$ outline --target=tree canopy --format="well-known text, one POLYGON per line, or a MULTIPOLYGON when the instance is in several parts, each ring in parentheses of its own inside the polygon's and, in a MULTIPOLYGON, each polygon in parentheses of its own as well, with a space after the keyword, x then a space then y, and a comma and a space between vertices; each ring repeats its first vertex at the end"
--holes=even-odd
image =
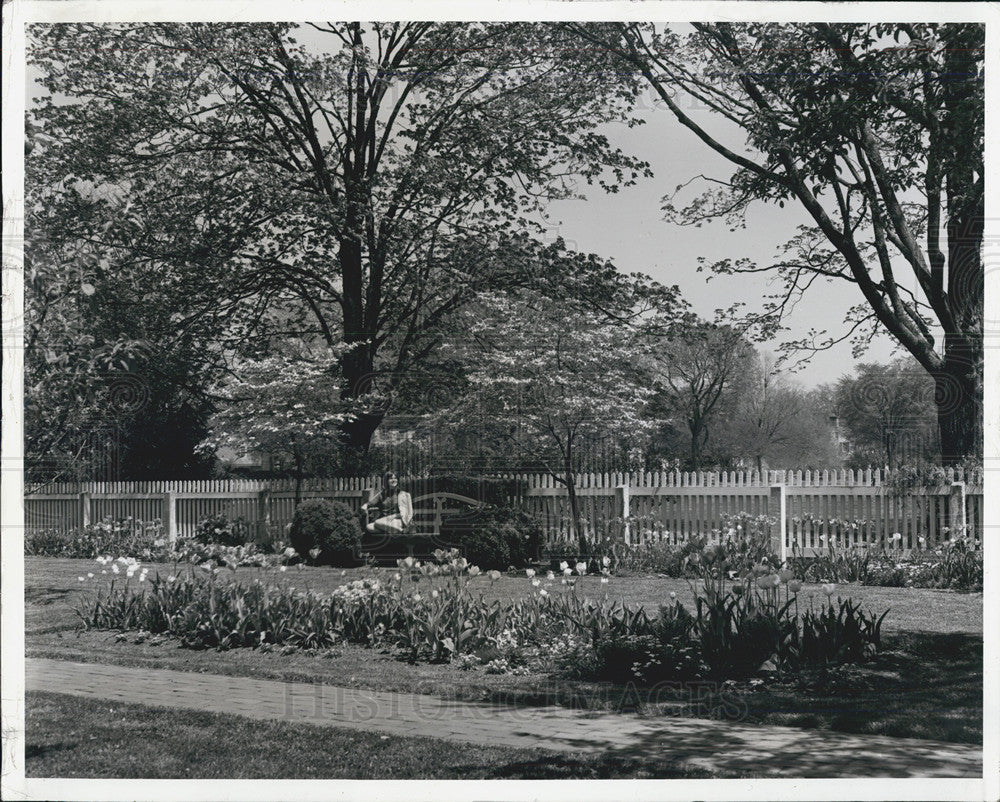
POLYGON ((262 347, 272 332, 313 338, 340 352, 341 395, 355 405, 341 426, 345 445, 364 451, 397 383, 439 345, 441 323, 479 290, 530 283, 519 254, 531 245, 532 226, 548 200, 574 195, 577 180, 614 189, 648 172, 645 164, 613 147, 597 128, 606 121, 629 121, 631 82, 609 84, 601 78, 598 55, 566 45, 566 32, 538 24, 398 23, 49 25, 30 28, 30 59, 47 94, 31 106, 28 224, 37 240, 87 243, 87 272, 98 291, 109 273, 140 277, 180 303, 163 321, 181 330, 212 321, 223 352, 262 347))
POLYGON ((976 24, 829 24, 725 23, 695 24, 689 34, 672 27, 638 23, 569 24, 589 44, 605 49, 618 66, 639 73, 677 120, 735 168, 727 180, 712 179, 706 193, 679 207, 669 195, 666 208, 674 221, 687 225, 722 218, 736 228, 745 224, 745 213, 754 202, 797 203, 812 222, 792 233, 782 258, 768 265, 732 258, 709 266, 722 273, 775 273, 782 287, 756 320, 774 334, 797 299, 819 281, 846 281, 858 287, 859 303, 847 314, 848 332, 840 338, 816 332, 797 346, 823 349, 850 335, 861 348, 877 328, 888 332, 935 381, 943 458, 951 463, 982 449, 984 114, 984 26, 976 24), (730 142, 685 106, 684 94, 743 135, 744 142, 730 142))
MULTIPOLYGON (((569 308, 566 304, 535 293, 505 294, 483 293, 468 313, 467 334, 452 346, 468 367, 469 389, 458 402, 438 416, 439 425, 474 430, 503 444, 511 455, 537 464, 567 488, 571 517, 576 529, 580 512, 576 492, 576 473, 592 468, 594 454, 611 444, 613 448, 627 448, 629 441, 641 445, 651 422, 641 414, 653 390, 648 369, 648 345, 635 327, 625 327, 597 312, 569 308)), ((522 466, 510 464, 508 470, 523 470, 522 466)))

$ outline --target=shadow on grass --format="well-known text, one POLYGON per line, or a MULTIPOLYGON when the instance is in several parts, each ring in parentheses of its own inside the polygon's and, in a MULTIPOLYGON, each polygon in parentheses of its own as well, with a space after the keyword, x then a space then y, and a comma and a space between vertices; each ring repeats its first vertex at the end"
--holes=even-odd
POLYGON ((72 595, 74 591, 66 588, 50 587, 27 587, 25 590, 25 604, 29 604, 48 605, 65 602, 72 595))
POLYGON ((899 632, 886 637, 882 653, 868 663, 831 670, 806 671, 759 687, 746 682, 723 686, 713 683, 698 683, 685 687, 618 685, 554 679, 542 688, 497 688, 484 690, 475 700, 505 707, 538 707, 553 705, 581 710, 641 713, 653 717, 694 717, 860 734, 874 734, 974 744, 982 742, 982 637, 960 633, 899 632))

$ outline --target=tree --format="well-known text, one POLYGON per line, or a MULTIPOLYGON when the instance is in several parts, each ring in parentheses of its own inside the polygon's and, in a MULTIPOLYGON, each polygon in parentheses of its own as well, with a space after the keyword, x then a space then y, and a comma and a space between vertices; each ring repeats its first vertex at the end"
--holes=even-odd
POLYGON ((793 383, 777 369, 775 358, 766 355, 757 359, 734 412, 721 438, 727 442, 727 449, 735 456, 752 460, 757 471, 763 473, 767 466, 784 469, 834 467, 837 462, 827 408, 821 397, 807 392, 793 383))
POLYGON ((642 373, 646 350, 636 331, 595 312, 578 309, 534 293, 516 295, 483 293, 468 320, 468 337, 453 346, 467 364, 471 391, 440 418, 442 425, 473 430, 505 447, 509 453, 542 465, 555 480, 566 487, 574 532, 584 553, 587 547, 585 534, 580 527, 580 511, 576 488, 576 474, 587 462, 587 451, 607 442, 622 444, 641 442, 649 423, 641 414, 652 391, 648 375, 642 373))
POLYGON ((525 282, 517 252, 532 248, 528 218, 552 199, 572 196, 577 178, 613 190, 647 171, 643 163, 624 155, 596 131, 603 122, 628 120, 630 83, 607 84, 601 77, 600 55, 564 47, 565 33, 539 24, 398 23, 57 25, 32 27, 31 58, 49 95, 35 103, 31 114, 40 140, 29 166, 36 223, 66 240, 90 242, 112 260, 106 269, 156 271, 159 287, 189 295, 191 310, 173 322, 184 327, 205 316, 227 317, 233 341, 256 334, 262 311, 274 302, 297 305, 288 333, 344 348, 338 366, 343 400, 353 402, 353 414, 341 423, 345 446, 364 452, 397 384, 440 344, 439 324, 480 290, 525 282), (80 185, 94 190, 82 199, 80 185))
POLYGON ((917 463, 937 460, 938 448, 935 427, 935 384, 912 360, 900 359, 891 364, 864 363, 856 367, 855 376, 842 376, 835 388, 835 410, 847 430, 851 465, 860 468, 879 463, 894 469, 905 463, 917 463))
POLYGON ((756 356, 752 346, 740 332, 729 326, 707 323, 689 316, 676 322, 668 338, 658 345, 652 358, 654 376, 660 386, 657 406, 664 415, 686 429, 689 465, 693 471, 701 470, 712 427, 726 407, 733 407, 752 369, 756 356))
POLYGON ((692 224, 723 217, 733 226, 745 225, 744 213, 753 202, 798 203, 812 221, 787 242, 784 259, 763 267, 746 260, 726 260, 710 267, 722 273, 776 273, 783 288, 759 317, 776 330, 799 296, 819 280, 846 281, 856 286, 863 300, 846 318, 851 327, 844 337, 822 340, 821 333, 798 345, 824 348, 851 335, 862 347, 879 327, 895 338, 936 383, 937 419, 945 463, 982 452, 984 144, 984 26, 979 24, 696 24, 690 35, 644 23, 570 25, 583 40, 618 57, 621 68, 638 72, 681 124, 737 168, 727 182, 713 182, 713 188, 683 208, 670 208, 676 221, 692 224), (678 89, 705 105, 716 117, 746 135, 745 147, 726 143, 713 126, 683 108, 678 89))
POLYGON ((85 247, 54 248, 32 228, 25 269, 25 466, 28 481, 144 479, 185 478, 208 473, 208 463, 193 452, 211 411, 211 401, 187 388, 199 385, 207 363, 213 358, 199 337, 162 328, 175 302, 161 294, 145 294, 133 285, 90 274, 80 267, 90 255, 85 247))
POLYGON ((300 500, 302 482, 311 460, 336 458, 339 447, 339 432, 344 419, 351 414, 339 400, 339 384, 327 353, 314 354, 302 346, 278 356, 238 360, 228 381, 216 390, 225 402, 210 421, 210 433, 200 446, 203 451, 214 454, 220 447, 229 446, 241 451, 252 450, 290 454, 295 462, 296 504, 300 500))

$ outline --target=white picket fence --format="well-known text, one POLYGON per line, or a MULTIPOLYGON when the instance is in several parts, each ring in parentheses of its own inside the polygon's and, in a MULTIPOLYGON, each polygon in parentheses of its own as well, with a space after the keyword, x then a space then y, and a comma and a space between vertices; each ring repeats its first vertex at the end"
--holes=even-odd
MULTIPOLYGON (((897 547, 916 548, 921 537, 927 546, 946 540, 963 526, 981 539, 983 531, 982 475, 978 472, 966 477, 959 469, 945 472, 940 485, 902 491, 887 484, 880 470, 807 472, 623 473, 588 473, 577 475, 576 491, 581 529, 591 538, 622 530, 632 544, 654 541, 680 542, 694 535, 714 535, 723 530, 731 516, 742 514, 772 518, 787 549, 824 550, 831 541, 841 545, 880 542, 898 532, 897 547)), ((195 480, 191 481, 62 483, 27 489, 25 500, 26 530, 69 530, 106 518, 161 519, 170 537, 192 534, 200 520, 219 513, 255 524, 282 527, 293 518, 296 490, 291 480, 195 480)), ((546 474, 509 474, 496 478, 515 479, 522 489, 516 501, 542 521, 549 543, 572 538, 572 519, 566 487, 546 474)), ((303 482, 301 497, 337 500, 358 508, 375 482, 371 476, 303 482)))

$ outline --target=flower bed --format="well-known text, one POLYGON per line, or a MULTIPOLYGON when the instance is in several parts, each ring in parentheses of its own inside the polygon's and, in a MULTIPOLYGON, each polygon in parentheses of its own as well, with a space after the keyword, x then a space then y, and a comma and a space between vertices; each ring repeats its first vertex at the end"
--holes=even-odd
MULTIPOLYGON (((92 592, 78 612, 86 627, 172 634, 192 648, 313 649, 344 642, 391 647, 409 661, 456 662, 460 667, 498 673, 552 672, 616 681, 654 682, 673 679, 746 677, 757 673, 792 673, 803 667, 862 661, 878 650, 882 617, 865 612, 848 600, 831 600, 836 586, 826 585, 827 604, 799 612, 797 594, 801 584, 789 572, 775 573, 763 562, 738 582, 727 579, 720 553, 700 564, 704 576, 693 614, 673 597, 655 615, 607 598, 592 601, 577 592, 588 566, 562 563, 560 572, 525 572, 533 592, 519 601, 485 600, 483 592, 470 589, 470 579, 482 573, 454 551, 437 551, 433 564, 401 559, 396 572, 371 574, 325 594, 288 584, 282 574, 286 566, 264 567, 252 582, 235 579, 236 562, 177 565, 169 575, 152 574, 133 558, 98 558, 102 577, 80 576, 82 583, 95 580, 92 592)), ((607 582, 610 559, 605 559, 599 582, 607 582)), ((484 575, 495 583, 502 574, 493 570, 484 575)))
MULTIPOLYGON (((893 533, 864 544, 852 543, 858 530, 875 526, 875 522, 834 519, 821 522, 807 516, 811 524, 824 526, 829 534, 819 536, 826 553, 807 557, 796 547, 787 563, 803 579, 816 582, 851 582, 884 587, 913 587, 981 591, 983 586, 983 553, 980 541, 963 533, 951 533, 946 526, 942 531, 952 537, 929 549, 923 536, 916 538, 917 548, 902 550, 902 534, 893 533)), ((765 559, 772 565, 778 564, 777 556, 770 553, 770 518, 740 514, 725 517, 723 527, 712 531, 711 536, 695 536, 677 544, 658 539, 648 527, 649 521, 640 518, 630 519, 640 538, 640 543, 626 545, 622 539, 605 548, 612 554, 612 564, 616 573, 660 573, 669 577, 699 577, 699 563, 712 561, 720 547, 726 555, 726 570, 737 576, 744 575, 750 566, 765 559)))

